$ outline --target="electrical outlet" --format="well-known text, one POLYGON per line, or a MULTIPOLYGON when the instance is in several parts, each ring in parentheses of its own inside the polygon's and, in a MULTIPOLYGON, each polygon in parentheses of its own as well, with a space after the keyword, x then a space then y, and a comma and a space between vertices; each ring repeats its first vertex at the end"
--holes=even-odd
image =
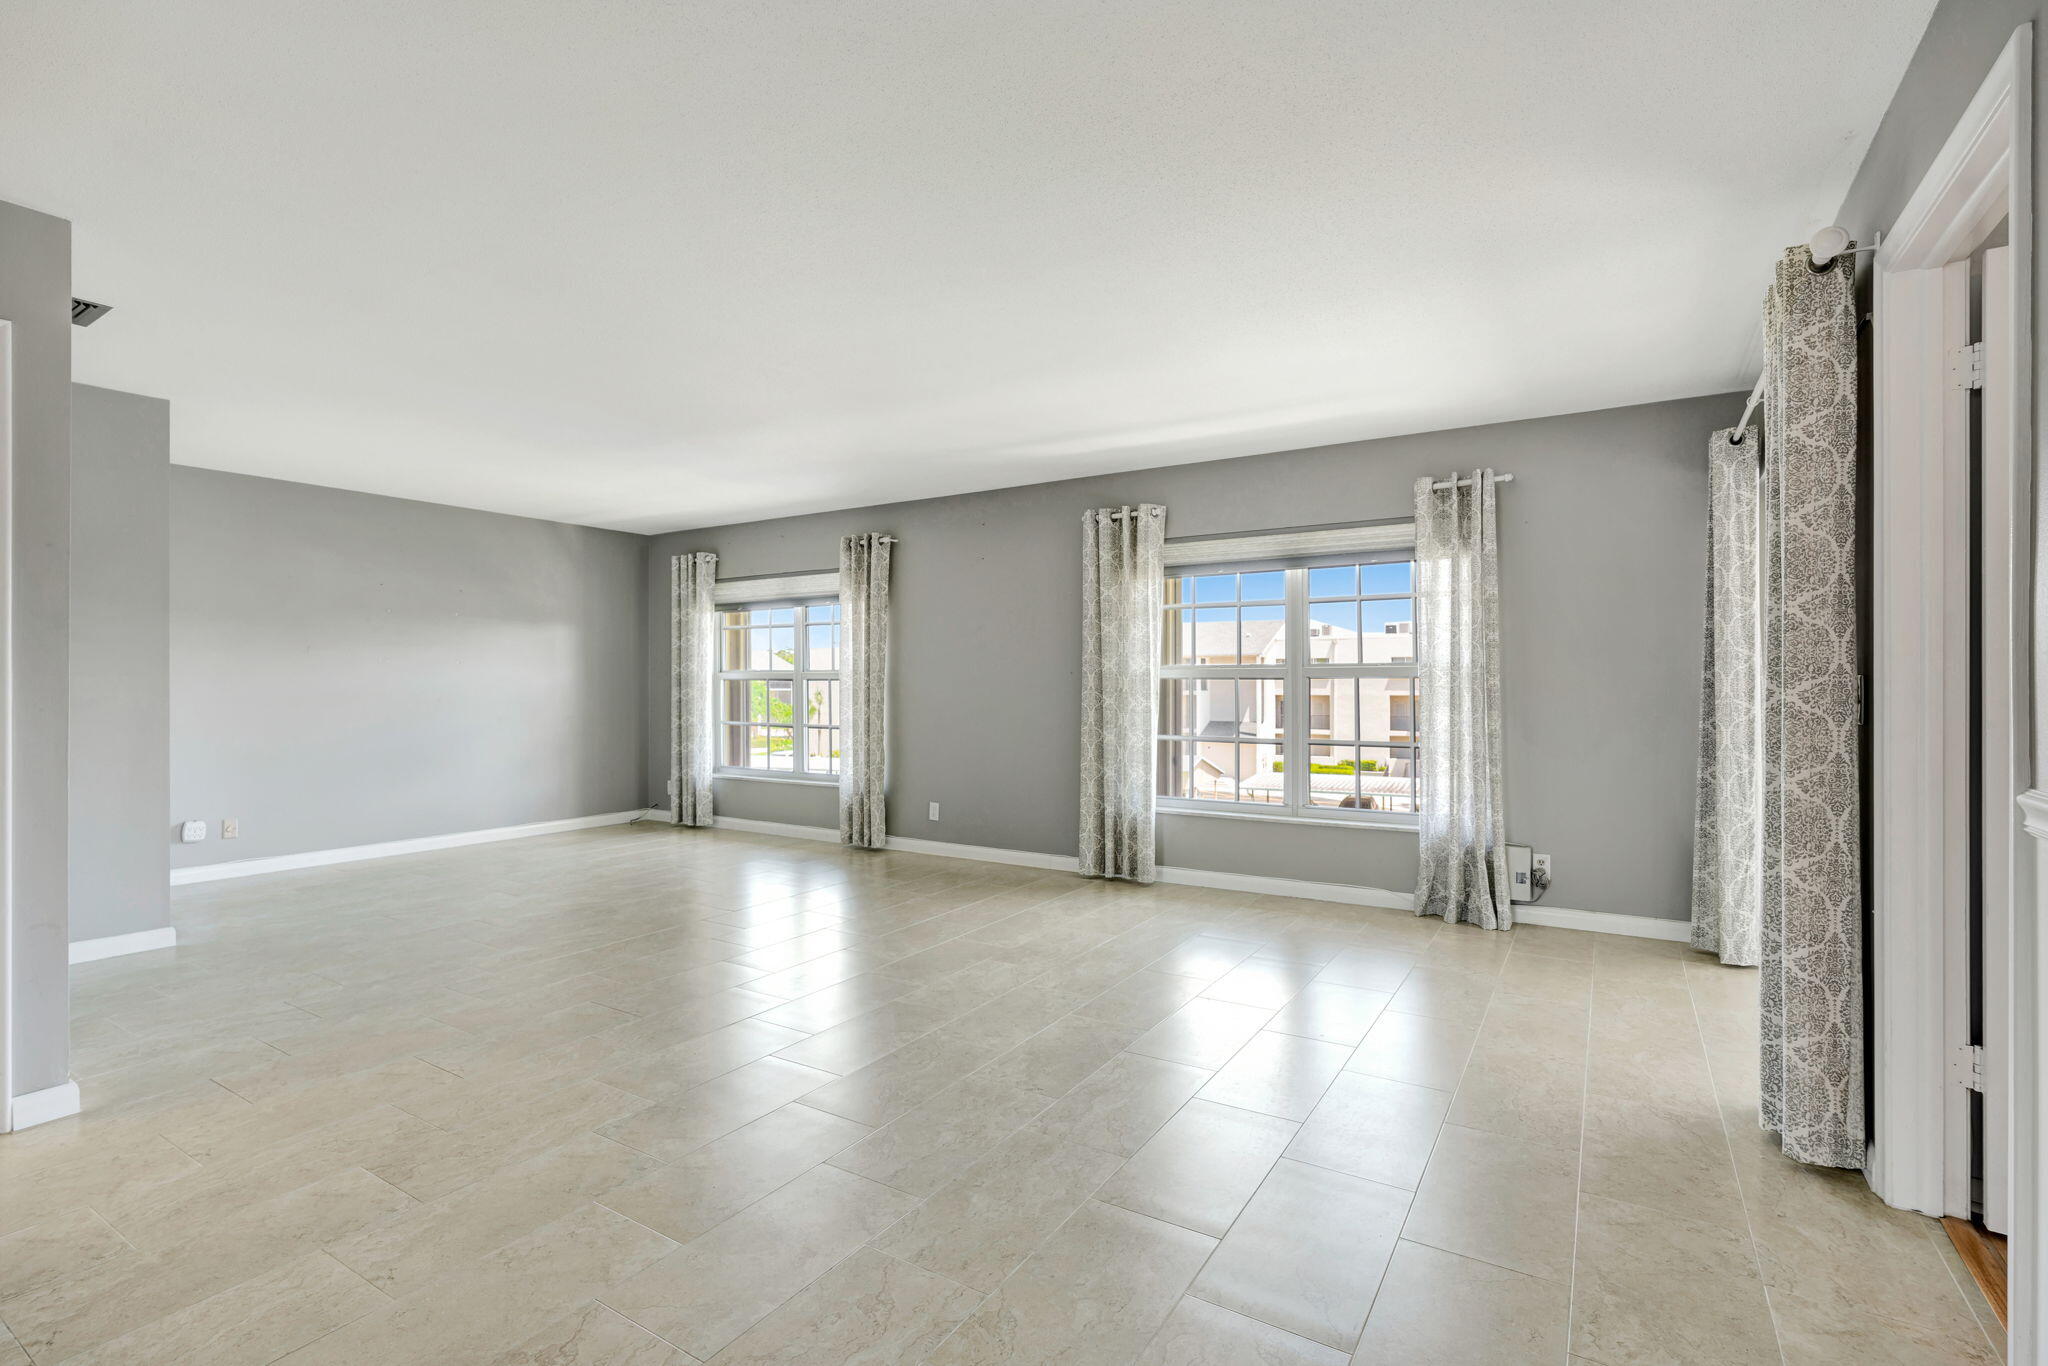
POLYGON ((202 820, 189 820, 182 823, 180 834, 181 841, 187 843, 204 841, 207 836, 207 823, 202 820))
POLYGON ((929 803, 929 810, 928 819, 933 822, 938 822, 940 819, 940 802, 934 801, 929 803))
POLYGON ((1538 873, 1547 877, 1552 871, 1551 855, 1547 853, 1534 853, 1532 860, 1533 869, 1538 873))
POLYGON ((239 831, 238 818, 228 817, 220 819, 220 838, 224 840, 238 838, 239 831))

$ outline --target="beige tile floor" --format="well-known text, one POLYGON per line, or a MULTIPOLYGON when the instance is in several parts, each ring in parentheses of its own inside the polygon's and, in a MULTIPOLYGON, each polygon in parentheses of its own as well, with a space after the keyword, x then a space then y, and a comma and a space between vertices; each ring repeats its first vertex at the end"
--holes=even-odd
POLYGON ((1932 1221, 1882 1207, 1856 1177, 1788 1164, 1755 1125, 1755 978, 1666 943, 1534 928, 1495 935, 1381 911, 1178 887, 1133 888, 1002 866, 645 824, 189 888, 176 895, 180 948, 75 968, 75 1062, 86 1113, 0 1141, 0 1362, 461 1364, 1102 1363, 1335 1366, 1339 1363, 1932 1363, 1995 1361, 1984 1309, 1932 1221))

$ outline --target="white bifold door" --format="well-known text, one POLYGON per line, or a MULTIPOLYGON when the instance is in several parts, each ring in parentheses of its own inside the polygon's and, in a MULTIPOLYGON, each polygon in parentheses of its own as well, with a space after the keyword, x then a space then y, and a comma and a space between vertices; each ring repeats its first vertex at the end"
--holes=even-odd
MULTIPOLYGON (((2012 432, 2012 389, 2017 341, 2010 302, 2011 249, 1990 246, 1943 269, 1943 337, 1952 363, 1943 418, 1947 447, 1969 450, 1973 495, 1968 501, 1970 561, 1955 577, 1968 584, 1967 641, 1956 653, 1971 660, 1970 715, 1948 748, 1953 762, 1966 753, 1968 778, 1948 803, 1951 843, 1969 852, 1948 866, 1968 872, 1968 884, 1947 888, 1944 1011, 1953 1069, 1946 1110, 1945 1212, 2005 1233, 2009 1222, 2012 1103, 2011 1032, 2014 906, 2021 892, 2026 841, 2016 798, 2030 786, 2026 600, 2016 591, 2030 555, 2025 536, 2030 481, 2012 432)), ((1945 776, 1962 777, 1960 762, 1945 776)))

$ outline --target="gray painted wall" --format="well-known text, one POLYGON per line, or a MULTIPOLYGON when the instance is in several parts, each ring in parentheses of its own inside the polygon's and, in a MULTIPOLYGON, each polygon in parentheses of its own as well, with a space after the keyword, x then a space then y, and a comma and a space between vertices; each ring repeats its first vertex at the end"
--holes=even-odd
MULTIPOLYGON (((2040 0, 1944 0, 1937 7, 1840 210, 1837 220, 1861 242, 1872 242, 1878 230, 1888 233, 2016 28, 2023 23, 2035 23, 2032 162, 2033 172, 2033 312, 2027 325, 2034 340, 2034 432, 2041 434, 2044 383, 2039 323, 2048 302, 2048 201, 2043 198, 2048 169, 2048 71, 2044 69, 2040 38, 2048 9, 2040 0)), ((2034 762, 2036 787, 2048 780, 2048 689, 2034 689, 2034 762)), ((2048 531, 2048 473, 2037 450, 2035 477, 2036 564, 2045 562, 2042 535, 2048 531)), ((2039 623, 2037 602, 2036 677, 2048 661, 2048 632, 2039 623)))
POLYGON ((72 386, 71 578, 70 938, 74 941, 152 930, 169 924, 165 815, 169 802, 168 492, 169 404, 164 400, 82 385, 72 386))
MULTIPOLYGON (((1687 915, 1701 638, 1707 433, 1737 416, 1743 396, 1724 395, 687 532, 652 539, 648 561, 648 801, 666 802, 667 559, 680 550, 715 550, 726 577, 831 569, 841 533, 881 529, 896 533, 889 827, 895 835, 1067 855, 1076 849, 1079 724, 1079 514, 1089 507, 1154 500, 1168 506, 1170 537, 1407 516, 1414 477, 1488 465, 1519 476, 1500 499, 1509 803, 1512 836, 1554 854, 1557 873, 1547 904, 1669 918, 1687 915), (925 819, 932 800, 943 804, 940 823, 925 819)), ((1412 890, 1417 855, 1412 834, 1165 815, 1159 825, 1163 861, 1191 867, 1412 890)), ((725 815, 828 826, 835 822, 832 791, 759 781, 719 780, 715 799, 725 815)))
POLYGON ((15 384, 13 505, 14 713, 13 719, 16 1089, 21 1094, 60 1085, 68 1079, 67 894, 69 425, 71 400, 70 225, 63 219, 0 202, 0 318, 13 323, 15 384))
POLYGON ((171 820, 208 820, 208 841, 170 846, 175 867, 452 833, 630 809, 642 801, 645 657, 644 538, 633 535, 177 466, 170 477, 171 820), (217 821, 237 817, 242 837, 220 841, 217 821))

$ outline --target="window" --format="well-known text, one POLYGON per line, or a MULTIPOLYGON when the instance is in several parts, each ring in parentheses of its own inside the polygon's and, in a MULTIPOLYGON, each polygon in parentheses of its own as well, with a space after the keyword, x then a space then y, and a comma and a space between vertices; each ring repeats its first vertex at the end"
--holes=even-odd
POLYGON ((1416 809, 1415 672, 1411 560, 1404 551, 1362 554, 1354 562, 1170 570, 1165 583, 1158 772, 1161 806, 1409 823, 1416 809))
POLYGON ((721 768, 731 771, 822 777, 838 774, 840 747, 839 675, 840 619, 836 599, 787 605, 732 608, 720 612, 721 768))

